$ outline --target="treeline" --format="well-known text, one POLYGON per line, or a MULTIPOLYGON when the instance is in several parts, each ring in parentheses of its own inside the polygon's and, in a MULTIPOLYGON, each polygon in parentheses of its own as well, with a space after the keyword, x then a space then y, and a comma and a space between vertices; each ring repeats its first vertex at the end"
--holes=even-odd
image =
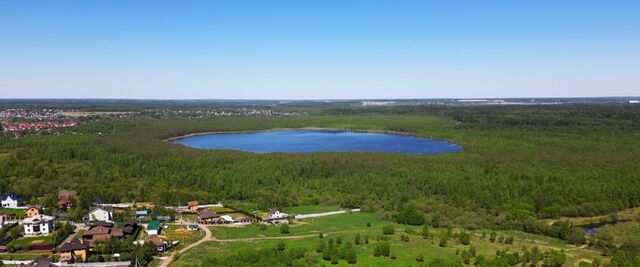
POLYGON ((341 115, 376 114, 399 115, 410 115, 421 114, 446 116, 458 122, 480 124, 487 126, 523 126, 546 127, 565 127, 569 126, 578 127, 593 127, 600 128, 607 127, 611 130, 630 129, 640 129, 640 105, 590 104, 575 104, 573 105, 525 106, 506 105, 502 106, 452 106, 430 105, 402 106, 370 107, 347 107, 335 108, 327 111, 328 114, 341 115))

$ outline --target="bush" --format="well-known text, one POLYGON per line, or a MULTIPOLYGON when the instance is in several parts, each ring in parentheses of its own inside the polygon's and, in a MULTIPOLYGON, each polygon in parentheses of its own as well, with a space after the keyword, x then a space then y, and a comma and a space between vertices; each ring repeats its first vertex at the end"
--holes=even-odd
POLYGON ((395 233, 395 229, 393 225, 386 225, 384 226, 383 226, 382 230, 383 234, 388 235, 393 235, 395 233))
POLYGON ((381 256, 388 257, 390 256, 390 247, 389 243, 385 242, 381 242, 383 243, 378 243, 374 249, 374 256, 377 257, 381 256))
POLYGON ((325 249, 326 247, 326 243, 323 241, 321 240, 320 239, 316 245, 316 249, 314 250, 318 253, 322 253, 325 249))
POLYGON ((420 225, 424 224, 425 218, 424 220, 424 215, 420 212, 418 211, 414 205, 409 205, 403 209, 395 216, 396 222, 403 224, 416 225, 420 225))
POLYGON ((357 256, 354 250, 352 249, 351 249, 347 252, 346 259, 347 263, 352 264, 356 264, 357 262, 357 256))
POLYGON ((512 236, 507 236, 509 237, 505 238, 504 243, 507 244, 513 244, 514 242, 514 237, 512 236))
POLYGON ((439 246, 442 247, 447 247, 447 238, 443 236, 443 238, 442 236, 439 242, 439 246))
POLYGON ((285 250, 285 246, 286 246, 284 242, 285 241, 280 241, 277 245, 277 250, 279 251, 283 251, 285 250))
POLYGON ((421 235, 423 239, 428 239, 430 235, 429 232, 429 228, 426 224, 423 228, 421 235))
POLYGON ((418 254, 416 257, 416 261, 418 262, 422 262, 424 261, 424 257, 423 254, 418 254))
POLYGON ((469 245, 470 243, 470 235, 467 233, 463 231, 464 232, 459 233, 458 238, 459 242, 463 245, 469 245))
POLYGON ((280 233, 285 234, 289 234, 289 225, 287 224, 282 224, 280 227, 280 233))

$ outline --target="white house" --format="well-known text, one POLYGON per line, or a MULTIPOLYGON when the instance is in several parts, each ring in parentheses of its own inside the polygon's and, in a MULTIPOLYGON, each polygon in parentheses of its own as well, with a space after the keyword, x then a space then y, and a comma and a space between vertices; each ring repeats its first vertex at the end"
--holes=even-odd
POLYGON ((279 219, 283 219, 288 217, 289 215, 285 213, 281 212, 278 210, 274 208, 268 212, 268 219, 270 220, 279 219))
POLYGON ((20 196, 15 193, 5 193, 0 196, 0 201, 2 208, 18 208, 21 201, 21 200, 20 196))
POLYGON ((55 218, 51 216, 41 214, 36 216, 30 217, 23 220, 24 234, 25 236, 48 235, 54 231, 54 224, 55 218))
POLYGON ((97 221, 112 222, 113 217, 112 216, 112 212, 108 210, 101 208, 95 208, 89 212, 86 218, 90 221, 97 221))

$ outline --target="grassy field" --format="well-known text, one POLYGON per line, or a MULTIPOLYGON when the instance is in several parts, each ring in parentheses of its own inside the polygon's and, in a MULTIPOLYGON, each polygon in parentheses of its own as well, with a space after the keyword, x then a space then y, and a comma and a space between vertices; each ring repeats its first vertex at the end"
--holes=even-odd
POLYGON ((231 208, 227 207, 209 207, 209 209, 217 213, 230 213, 235 212, 235 210, 231 208))
POLYGON ((171 248, 175 251, 180 249, 183 247, 193 243, 201 239, 205 234, 201 231, 192 231, 188 230, 183 226, 174 225, 169 225, 167 228, 163 228, 159 236, 164 238, 167 242, 176 241, 180 241, 179 245, 173 248, 171 248))
POLYGON ((9 243, 9 245, 16 246, 24 247, 27 246, 34 244, 54 244, 54 241, 52 237, 48 236, 38 236, 36 237, 24 237, 14 240, 9 243))
MULTIPOLYGON (((457 262, 461 261, 455 250, 461 251, 470 248, 457 242, 458 241, 450 238, 447 247, 439 247, 439 237, 447 230, 443 229, 430 230, 431 238, 423 239, 419 234, 422 227, 410 226, 394 224, 379 218, 376 214, 364 213, 351 213, 306 220, 298 224, 290 226, 290 234, 280 234, 278 226, 268 226, 263 230, 257 226, 251 226, 239 228, 221 227, 211 227, 215 237, 225 242, 208 242, 193 249, 180 256, 172 266, 200 266, 203 257, 215 257, 248 250, 263 248, 275 248, 278 243, 284 241, 287 248, 303 248, 309 251, 313 251, 319 239, 318 233, 323 232, 325 240, 341 237, 342 241, 354 243, 355 234, 371 237, 370 244, 357 246, 358 265, 369 266, 414 266, 419 264, 415 259, 417 254, 422 254, 426 262, 437 257, 450 262, 457 262), (396 259, 372 256, 376 241, 376 237, 382 234, 381 228, 385 225, 394 225, 396 230, 395 234, 391 236, 391 251, 396 255, 396 259), (406 242, 401 240, 401 235, 408 235, 410 241, 406 242), (412 229, 411 234, 407 233, 404 229, 412 229), (367 227, 367 221, 372 225, 367 227), (291 239, 281 239, 287 237, 291 239)), ((494 243, 490 242, 488 237, 482 237, 482 231, 471 232, 471 246, 475 246, 477 253, 492 259, 498 250, 507 250, 521 253, 535 246, 543 251, 554 250, 558 251, 564 250, 567 255, 567 266, 577 266, 580 261, 589 261, 601 257, 599 252, 588 248, 579 248, 566 244, 560 240, 516 231, 498 232, 499 237, 514 236, 515 240, 513 244, 494 243)), ((319 263, 327 265, 332 263, 321 259, 321 255, 317 255, 319 263)), ((347 266, 346 262, 342 260, 338 266, 347 266)))
POLYGON ((234 239, 249 238, 276 237, 298 235, 316 235, 322 232, 326 233, 331 232, 368 231, 379 231, 383 225, 391 224, 401 229, 407 228, 420 229, 420 227, 399 225, 383 220, 375 213, 367 213, 356 212, 346 214, 322 217, 304 220, 290 225, 290 234, 280 234, 279 225, 271 225, 265 226, 253 225, 249 225, 242 227, 228 226, 230 227, 214 226, 210 227, 214 235, 219 239, 234 239), (368 222, 371 226, 367 227, 368 222))

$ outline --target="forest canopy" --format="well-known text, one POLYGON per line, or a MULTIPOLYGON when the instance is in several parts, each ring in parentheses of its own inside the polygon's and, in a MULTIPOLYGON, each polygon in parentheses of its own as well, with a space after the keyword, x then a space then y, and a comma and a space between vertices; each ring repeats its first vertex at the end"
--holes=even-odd
POLYGON ((561 216, 592 216, 640 205, 640 110, 627 106, 582 105, 550 107, 433 107, 335 108, 318 115, 294 117, 226 117, 206 119, 154 119, 104 120, 88 123, 72 129, 61 130, 60 135, 30 135, 17 139, 1 136, 0 192, 15 191, 28 200, 34 200, 62 188, 78 190, 82 194, 109 201, 151 201, 164 204, 182 204, 191 198, 205 202, 234 200, 254 203, 261 209, 321 203, 337 204, 347 207, 359 207, 414 224, 423 223, 415 211, 425 214, 425 222, 480 227, 522 228, 528 218, 551 218, 561 216), (235 151, 198 150, 167 142, 163 139, 197 132, 255 130, 305 127, 333 128, 337 129, 398 131, 431 138, 450 140, 464 147, 464 152, 444 155, 413 155, 370 153, 255 154, 235 151))

